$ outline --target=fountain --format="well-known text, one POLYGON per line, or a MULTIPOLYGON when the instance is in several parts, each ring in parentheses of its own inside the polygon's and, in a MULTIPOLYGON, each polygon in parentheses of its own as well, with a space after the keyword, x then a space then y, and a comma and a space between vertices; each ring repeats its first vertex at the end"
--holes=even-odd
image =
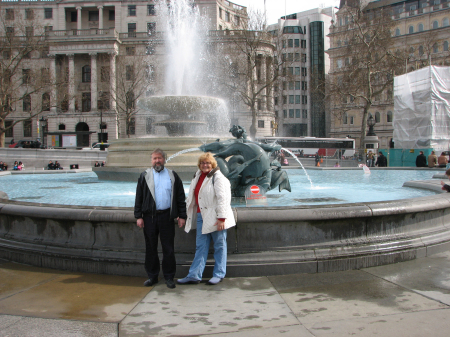
MULTIPOLYGON (((408 199, 304 206, 234 207, 237 226, 229 230, 227 276, 252 276, 285 274, 303 272, 309 273, 355 269, 409 260, 448 250, 450 246, 450 193, 408 199)), ((44 267, 87 272, 144 276, 144 238, 134 219, 133 210, 119 202, 113 206, 85 206, 41 204, 9 200, 0 195, 0 258, 44 267)), ((187 67, 185 61, 206 60, 201 54, 203 50, 197 39, 191 40, 193 27, 201 21, 186 14, 195 12, 187 0, 171 1, 172 20, 166 20, 176 33, 186 32, 185 40, 177 40, 167 28, 168 48, 195 46, 198 56, 184 52, 178 53, 186 60, 176 60, 176 53, 169 54, 168 69, 166 80, 166 97, 154 97, 139 103, 166 116, 159 123, 167 128, 168 134, 180 136, 114 140, 108 152, 108 167, 96 171, 99 177, 120 180, 136 180, 140 172, 150 165, 150 152, 157 147, 163 148, 170 155, 182 151, 187 152, 171 159, 168 166, 174 167, 184 181, 191 181, 200 151, 188 151, 197 148, 217 152, 222 161, 227 154, 237 155, 236 145, 252 148, 255 144, 225 140, 216 143, 218 128, 211 129, 213 133, 202 137, 185 136, 209 122, 210 109, 203 109, 205 99, 199 100, 191 96, 203 96, 205 92, 193 92, 211 84, 201 79, 201 64, 194 63, 187 67), (189 96, 187 104, 183 99, 179 96, 189 96), (227 141, 231 147, 222 151, 227 141), (181 80, 173 83, 178 76, 181 80)), ((176 276, 186 275, 195 251, 195 230, 187 234, 180 230, 174 237, 178 267, 176 276)), ((243 157, 243 163, 236 157, 234 162, 221 163, 231 174, 236 168, 235 164, 248 164, 251 159, 243 157)), ((439 184, 424 184, 420 187, 440 190, 439 184)), ((264 185, 272 186, 272 178, 264 175, 264 185)), ((208 260, 205 277, 209 276, 213 264, 208 260)), ((161 1, 160 14, 167 8, 165 1, 161 1)), ((371 191, 363 190, 354 193, 366 194, 371 191)), ((282 179, 283 188, 287 188, 287 181, 282 179)), ((292 191, 300 196, 303 191, 292 191)))

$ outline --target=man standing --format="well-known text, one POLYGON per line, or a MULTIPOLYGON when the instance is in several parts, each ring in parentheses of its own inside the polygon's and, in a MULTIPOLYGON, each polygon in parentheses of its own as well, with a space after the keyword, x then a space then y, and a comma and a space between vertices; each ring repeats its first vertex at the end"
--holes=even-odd
POLYGON ((428 167, 431 168, 436 167, 437 163, 437 157, 435 153, 435 151, 432 151, 430 155, 428 157, 428 167))
POLYGON ((176 269, 176 263, 174 249, 175 226, 172 221, 177 217, 179 228, 184 227, 186 218, 186 208, 184 187, 180 178, 175 172, 164 167, 166 155, 161 149, 155 149, 152 154, 152 167, 141 173, 137 186, 134 213, 137 222, 137 226, 144 229, 144 236, 146 245, 145 266, 149 279, 144 282, 144 286, 152 286, 158 282, 158 277, 160 270, 160 263, 157 250, 159 235, 163 254, 162 269, 166 284, 168 288, 175 288, 174 277, 176 269))
POLYGON ((382 151, 381 153, 380 151, 376 162, 375 165, 379 167, 387 167, 387 158, 383 155, 382 151))
POLYGON ((420 151, 418 156, 416 158, 416 167, 427 167, 427 160, 423 152, 424 151, 420 151))

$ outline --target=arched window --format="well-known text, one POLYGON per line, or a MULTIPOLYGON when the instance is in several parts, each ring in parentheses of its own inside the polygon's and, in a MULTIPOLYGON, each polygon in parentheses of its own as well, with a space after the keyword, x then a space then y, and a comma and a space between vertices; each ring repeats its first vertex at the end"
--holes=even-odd
POLYGON ((440 28, 439 27, 438 21, 433 21, 432 26, 433 30, 434 29, 440 28))
POLYGON ((449 49, 449 47, 448 49, 449 45, 448 41, 444 41, 443 45, 443 49, 444 51, 448 51, 449 49))
POLYGON ((436 42, 433 46, 433 53, 438 53, 439 51, 438 45, 436 42))
POLYGON ((77 147, 85 147, 89 146, 89 127, 87 123, 83 122, 80 122, 76 125, 75 130, 77 133, 77 147))
POLYGON ((343 124, 348 124, 348 117, 346 112, 343 116, 343 124))
POLYGON ((50 111, 50 94, 48 93, 44 93, 42 96, 42 111, 50 111))
POLYGON ((414 27, 413 26, 409 26, 408 31, 409 35, 410 34, 414 33, 414 27))
POLYGON ((418 32, 422 32, 424 29, 424 25, 421 23, 419 23, 418 26, 418 32))
POLYGON ((420 46, 419 49, 419 56, 423 56, 424 52, 424 50, 423 46, 420 46))
POLYGON ((86 66, 82 67, 82 82, 85 83, 91 82, 91 67, 88 65, 84 65, 86 66))
POLYGON ((380 123, 381 119, 380 116, 380 112, 376 111, 378 112, 375 112, 375 121, 376 123, 380 123))
POLYGON ((388 111, 386 116, 387 118, 387 123, 392 123, 393 117, 392 111, 388 111))
POLYGON ((444 18, 442 21, 442 27, 446 27, 449 26, 449 18, 444 18))
POLYGON ((401 29, 397 28, 395 30, 395 36, 400 36, 400 30, 401 29))
POLYGON ((58 130, 62 131, 66 130, 66 128, 65 124, 59 124, 58 126, 58 130))

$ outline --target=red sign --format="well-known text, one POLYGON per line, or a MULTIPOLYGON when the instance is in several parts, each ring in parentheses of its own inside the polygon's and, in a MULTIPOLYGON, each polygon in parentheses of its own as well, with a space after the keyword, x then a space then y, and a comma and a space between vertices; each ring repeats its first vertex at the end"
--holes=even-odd
POLYGON ((259 187, 255 185, 252 185, 250 188, 250 189, 253 194, 258 194, 260 191, 259 187))

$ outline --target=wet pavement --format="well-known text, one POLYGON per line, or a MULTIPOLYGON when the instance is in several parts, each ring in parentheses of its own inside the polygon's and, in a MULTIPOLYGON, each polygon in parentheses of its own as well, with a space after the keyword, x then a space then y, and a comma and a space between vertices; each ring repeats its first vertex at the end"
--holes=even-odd
POLYGON ((203 282, 197 285, 177 285, 177 289, 168 289, 162 281, 154 287, 143 287, 144 278, 76 273, 27 266, 0 260, 0 336, 171 336, 218 336, 225 337, 282 336, 286 337, 321 336, 432 336, 437 337, 449 335, 450 325, 450 251, 411 261, 390 265, 342 272, 246 278, 227 278, 217 286, 210 286, 203 282))

